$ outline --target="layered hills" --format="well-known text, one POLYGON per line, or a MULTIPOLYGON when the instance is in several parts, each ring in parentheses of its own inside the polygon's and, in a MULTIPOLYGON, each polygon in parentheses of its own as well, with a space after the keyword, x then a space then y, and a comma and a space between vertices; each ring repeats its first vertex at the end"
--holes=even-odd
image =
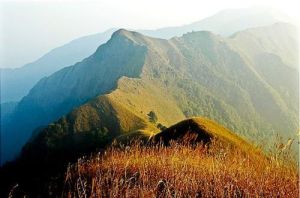
MULTIPOLYGON (((230 38, 225 38, 206 31, 190 33, 167 40, 148 37, 136 32, 129 31, 122 29, 115 32, 107 43, 99 47, 93 55, 74 65, 63 69, 41 80, 17 106, 9 120, 4 125, 5 139, 2 151, 5 160, 10 159, 19 152, 21 148, 32 134, 32 131, 57 119, 59 120, 45 128, 36 130, 32 138, 33 143, 38 141, 41 136, 46 139, 50 146, 62 145, 67 141, 76 148, 80 138, 67 138, 84 134, 96 136, 109 141, 120 136, 145 134, 148 136, 185 118, 200 115, 214 120, 243 136, 255 141, 265 138, 269 139, 278 134, 285 137, 293 137, 298 128, 297 118, 298 114, 298 72, 293 58, 286 58, 295 54, 287 54, 282 46, 278 47, 279 40, 283 40, 287 47, 297 49, 295 37, 283 37, 284 29, 287 35, 294 35, 293 28, 290 24, 279 23, 268 27, 264 30, 260 28, 239 32, 230 38), (256 45, 247 45, 246 39, 251 39, 256 45), (269 37, 271 30, 276 33, 269 37), (52 145, 52 137, 55 141, 52 145)), ((94 144, 100 146, 106 145, 101 141, 94 144)))
MULTIPOLYGON (((62 46, 57 47, 38 59, 19 68, 13 69, 1 69, 1 103, 15 101, 13 102, 20 101, 41 78, 48 76, 63 68, 74 64, 91 55, 96 50, 98 46, 106 42, 116 29, 111 29, 101 33, 85 36, 74 40, 62 46)), ((182 36, 182 34, 193 31, 207 30, 224 36, 228 36, 236 32, 248 28, 269 25, 279 21, 289 21, 289 19, 281 14, 268 9, 250 8, 242 9, 224 10, 212 16, 190 24, 176 27, 161 28, 156 30, 138 30, 142 33, 149 36, 168 39, 175 36, 182 36)), ((0 66, 5 68, 5 65, 0 66)))

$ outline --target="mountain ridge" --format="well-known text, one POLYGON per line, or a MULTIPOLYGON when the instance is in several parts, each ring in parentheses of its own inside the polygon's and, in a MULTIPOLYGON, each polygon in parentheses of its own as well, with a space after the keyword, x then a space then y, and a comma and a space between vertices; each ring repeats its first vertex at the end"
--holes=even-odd
MULTIPOLYGON (((20 113, 11 124, 17 122, 21 125, 27 126, 31 125, 31 129, 23 132, 29 138, 31 130, 41 125, 51 122, 77 107, 87 102, 98 95, 106 94, 110 101, 114 101, 113 106, 117 105, 123 115, 117 118, 127 127, 129 121, 125 121, 124 115, 137 115, 141 122, 149 122, 147 114, 153 110, 158 118, 158 123, 150 124, 150 129, 138 128, 146 133, 154 133, 158 124, 167 126, 186 117, 202 115, 215 120, 244 136, 251 139, 257 139, 272 135, 272 131, 280 132, 284 135, 291 136, 297 126, 297 105, 293 101, 297 94, 291 94, 283 99, 282 94, 262 76, 252 64, 256 64, 256 59, 251 59, 252 56, 247 56, 251 61, 251 65, 245 57, 244 50, 242 53, 231 39, 221 37, 205 31, 186 34, 181 37, 173 38, 169 40, 159 39, 143 36, 142 34, 124 30, 119 30, 113 35, 111 40, 97 49, 94 55, 71 67, 64 69, 45 79, 40 81, 38 85, 32 89, 31 93, 21 101, 18 107, 20 113), (47 111, 48 120, 40 120, 45 114, 40 109, 53 110, 55 114, 47 111), (29 110, 33 117, 27 118, 29 110), (114 78, 109 78, 109 73, 113 73, 114 78), (48 100, 52 97, 56 97, 56 100, 48 100), (117 65, 117 72, 112 65, 117 65), (32 123, 34 115, 36 120, 32 123), (169 107, 168 112, 164 107, 169 107), (290 108, 295 108, 290 113, 290 108), (121 68, 126 68, 123 72, 121 68), (268 111, 263 110, 268 107, 268 111), (37 112, 33 111, 37 108, 37 112)), ((292 77, 286 72, 279 72, 282 79, 292 78, 297 81, 297 73, 292 77)), ((277 66, 283 68, 288 67, 282 63, 277 66)), ((288 93, 292 90, 284 88, 288 93)))
MULTIPOLYGON (((1 69, 1 85, 2 87, 1 102, 18 101, 29 92, 30 89, 43 77, 48 76, 57 71, 67 66, 75 64, 93 53, 99 45, 105 43, 116 29, 112 28, 102 33, 81 37, 51 51, 32 63, 28 64, 24 67, 16 69, 1 69)), ((154 31, 144 30, 138 30, 139 32, 150 36, 168 39, 175 36, 180 36, 184 33, 192 31, 208 30, 223 35, 229 35, 239 30, 243 30, 252 27, 270 25, 279 21, 288 21, 283 17, 276 17, 271 10, 259 8, 249 8, 240 10, 236 9, 221 12, 206 18, 197 23, 193 23, 185 26, 180 26, 176 28, 161 28, 154 31), (225 19, 235 21, 228 24, 223 22, 227 20, 225 19), (228 33, 224 32, 225 28, 228 33)))

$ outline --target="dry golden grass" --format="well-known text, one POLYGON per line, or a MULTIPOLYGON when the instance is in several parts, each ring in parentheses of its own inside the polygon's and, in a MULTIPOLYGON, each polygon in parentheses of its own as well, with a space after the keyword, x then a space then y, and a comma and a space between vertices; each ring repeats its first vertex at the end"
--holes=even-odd
POLYGON ((154 146, 143 146, 137 143, 131 146, 117 147, 112 147, 103 154, 99 154, 88 159, 87 158, 79 159, 77 163, 69 167, 66 173, 65 184, 63 195, 65 197, 282 197, 286 198, 291 197, 298 197, 299 193, 297 164, 288 154, 278 153, 268 157, 255 157, 237 149, 233 149, 214 140, 209 147, 199 144, 195 146, 179 144, 173 142, 170 147, 165 147, 160 145, 154 146))

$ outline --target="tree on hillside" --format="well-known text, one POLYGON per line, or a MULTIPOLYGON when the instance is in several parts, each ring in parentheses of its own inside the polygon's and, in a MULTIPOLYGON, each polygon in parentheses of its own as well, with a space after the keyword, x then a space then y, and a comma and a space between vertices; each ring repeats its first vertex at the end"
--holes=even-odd
POLYGON ((150 111, 147 115, 148 115, 149 119, 150 122, 155 123, 156 123, 158 119, 154 111, 150 111))
POLYGON ((168 128, 160 123, 158 123, 156 127, 162 131, 166 129, 168 128))

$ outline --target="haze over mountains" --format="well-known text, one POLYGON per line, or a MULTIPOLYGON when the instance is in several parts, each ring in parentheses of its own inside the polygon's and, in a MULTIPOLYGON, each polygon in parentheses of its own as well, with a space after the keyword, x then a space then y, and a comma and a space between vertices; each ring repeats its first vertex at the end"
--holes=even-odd
POLYGON ((37 60, 31 63, 27 64, 22 67, 14 69, 9 68, 5 69, 1 68, 1 103, 15 101, 19 101, 23 96, 27 95, 29 91, 40 79, 53 73, 63 68, 74 64, 78 62, 92 54, 97 48, 101 44, 106 42, 115 30, 116 29, 112 29, 105 32, 97 34, 79 38, 67 44, 56 48, 52 50, 37 60))
POLYGON ((161 126, 169 126, 187 117, 201 115, 217 121, 232 130, 252 140, 259 140, 263 138, 271 138, 277 133, 286 137, 292 137, 298 129, 298 71, 296 67, 296 53, 286 53, 297 51, 297 44, 296 29, 291 25, 284 23, 277 23, 270 26, 244 30, 228 38, 205 31, 188 33, 168 40, 152 38, 139 33, 122 29, 115 32, 107 43, 99 47, 94 54, 74 65, 63 69, 39 81, 31 90, 28 95, 21 100, 9 118, 3 125, 4 138, 2 152, 3 160, 12 159, 32 135, 29 145, 33 144, 31 152, 39 148, 34 145, 44 145, 43 149, 69 150, 75 148, 79 150, 85 148, 86 142, 93 140, 96 146, 103 145, 115 138, 131 135, 149 136, 160 131, 161 126), (157 118, 155 122, 149 119, 150 112, 154 112, 157 118), (37 128, 59 119, 59 120, 43 129, 37 128))
MULTIPOLYGON (((17 102, 23 97, 28 94, 29 90, 42 78, 51 74, 67 66, 75 64, 93 53, 99 45, 105 43, 116 29, 112 29, 105 32, 80 38, 77 39, 65 45, 52 50, 39 59, 20 68, 14 69, 1 69, 1 103, 12 102, 12 101, 17 102)), ((191 24, 177 27, 171 27, 154 30, 139 30, 139 32, 149 36, 168 39, 174 36, 180 36, 187 32, 203 30, 207 30, 224 36, 228 36, 240 30, 243 30, 250 27, 269 25, 279 21, 287 21, 288 19, 280 14, 271 12, 270 10, 253 8, 247 9, 225 10, 212 16, 191 24)))

